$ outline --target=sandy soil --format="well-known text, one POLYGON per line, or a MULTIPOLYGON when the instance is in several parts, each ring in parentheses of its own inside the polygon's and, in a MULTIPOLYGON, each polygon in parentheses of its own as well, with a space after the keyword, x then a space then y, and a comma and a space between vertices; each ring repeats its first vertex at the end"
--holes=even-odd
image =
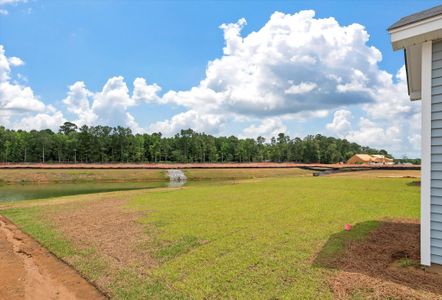
POLYGON ((383 221, 379 228, 371 233, 362 241, 354 241, 349 244, 344 254, 336 258, 328 267, 339 270, 336 276, 329 281, 336 299, 362 298, 367 299, 442 299, 442 274, 435 272, 433 268, 424 268, 419 265, 420 256, 419 251, 419 225, 417 221, 403 220, 383 221), (405 260, 409 262, 405 265, 400 264, 405 260))
POLYGON ((126 164, 122 163, 110 164, 84 164, 80 163, 74 164, 55 164, 25 163, 21 164, 7 163, 0 163, 0 169, 18 169, 22 168, 47 169, 196 169, 225 168, 356 168, 379 169, 420 169, 420 166, 392 165, 360 165, 338 164, 313 164, 291 163, 269 163, 265 162, 263 163, 187 163, 154 163, 126 164))
POLYGON ((23 233, 14 225, 4 218, 0 216, 0 268, 1 272, 0 281, 0 299, 31 299, 35 300, 60 299, 107 299, 96 288, 89 283, 70 267, 56 258, 43 248, 39 244, 23 233))

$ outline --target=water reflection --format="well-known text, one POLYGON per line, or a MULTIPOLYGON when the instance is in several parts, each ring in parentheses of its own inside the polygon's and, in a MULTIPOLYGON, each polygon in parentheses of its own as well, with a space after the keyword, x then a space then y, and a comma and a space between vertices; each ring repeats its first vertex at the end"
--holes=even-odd
POLYGON ((91 183, 64 183, 40 184, 0 185, 0 202, 7 201, 16 201, 34 199, 40 199, 64 196, 71 195, 105 192, 131 190, 152 188, 165 187, 169 186, 167 182, 117 182, 119 183, 111 182, 93 182, 91 183))

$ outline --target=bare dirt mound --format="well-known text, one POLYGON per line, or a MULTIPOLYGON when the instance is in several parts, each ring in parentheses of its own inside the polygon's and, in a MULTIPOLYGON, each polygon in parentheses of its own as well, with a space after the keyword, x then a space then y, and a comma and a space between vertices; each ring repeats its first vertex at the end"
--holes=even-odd
POLYGON ((344 253, 335 258, 328 266, 339 270, 336 276, 329 282, 336 299, 360 298, 369 299, 442 299, 442 274, 436 273, 430 268, 424 268, 419 265, 420 256, 419 249, 419 237, 420 227, 417 221, 403 220, 395 221, 383 221, 378 228, 372 232, 362 241, 349 242, 344 253))
POLYGON ((89 283, 71 268, 56 258, 32 239, 23 233, 13 224, 6 219, 0 216, 0 268, 1 272, 0 281, 0 299, 33 299, 37 300, 56 299, 107 299, 96 288, 89 283))

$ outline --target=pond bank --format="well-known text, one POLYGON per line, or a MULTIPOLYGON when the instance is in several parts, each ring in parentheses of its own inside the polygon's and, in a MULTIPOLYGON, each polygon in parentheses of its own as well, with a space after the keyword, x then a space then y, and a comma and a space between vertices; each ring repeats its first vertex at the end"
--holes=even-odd
MULTIPOLYGON (((167 170, 131 169, 0 169, 0 183, 9 184, 34 183, 85 183, 89 182, 93 183, 100 182, 168 182, 169 178, 167 170)), ((244 168, 236 168, 234 169, 191 169, 181 170, 189 180, 220 179, 246 179, 262 177, 311 175, 311 171, 297 168, 266 168, 262 169, 244 168)))

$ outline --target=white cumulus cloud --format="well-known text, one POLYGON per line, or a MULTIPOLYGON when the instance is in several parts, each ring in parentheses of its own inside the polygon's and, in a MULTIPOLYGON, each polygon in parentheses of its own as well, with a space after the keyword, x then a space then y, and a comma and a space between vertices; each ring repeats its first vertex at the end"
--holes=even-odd
POLYGON ((53 106, 47 105, 35 95, 31 87, 23 85, 12 79, 11 68, 20 66, 24 64, 23 60, 17 57, 7 57, 3 46, 0 44, 0 119, 1 125, 6 125, 16 128, 31 129, 56 128, 60 125, 59 121, 63 119, 62 113, 56 110, 53 106))
POLYGON ((206 76, 198 85, 188 91, 168 92, 162 102, 180 105, 196 110, 203 105, 205 110, 217 111, 258 117, 267 116, 279 116, 285 114, 324 109, 331 109, 346 104, 368 103, 375 101, 373 94, 367 92, 375 89, 383 84, 380 70, 377 64, 382 56, 377 49, 367 44, 369 36, 364 27, 358 24, 342 26, 333 18, 320 19, 315 17, 315 11, 308 10, 293 14, 275 12, 267 23, 260 29, 242 37, 241 30, 246 23, 244 19, 232 24, 223 24, 220 28, 224 31, 225 45, 223 56, 210 62, 207 67, 206 76))
POLYGON ((351 130, 352 126, 352 115, 351 111, 350 111, 344 109, 340 110, 339 110, 334 113, 332 122, 327 124, 326 127, 328 130, 337 135, 342 137, 342 133, 347 133, 351 130))
POLYGON ((158 98, 157 93, 161 90, 157 84, 148 85, 144 78, 136 78, 134 82, 134 90, 131 97, 127 84, 122 76, 117 76, 111 78, 106 82, 101 91, 95 92, 88 90, 84 82, 78 81, 70 86, 66 98, 61 101, 66 105, 68 111, 74 114, 77 119, 73 121, 80 125, 86 124, 89 125, 101 125, 118 126, 118 125, 130 127, 134 132, 142 132, 144 130, 130 113, 128 109, 140 104, 142 102, 150 102, 158 98))
POLYGON ((255 138, 259 136, 265 137, 266 139, 276 136, 280 133, 287 133, 287 126, 283 124, 280 118, 274 117, 272 118, 267 118, 261 121, 261 123, 257 125, 254 124, 248 127, 243 130, 243 137, 255 138))
POLYGON ((149 128, 149 132, 160 132, 168 136, 172 135, 182 129, 186 129, 190 128, 196 131, 200 132, 204 132, 208 133, 215 134, 219 132, 224 122, 223 117, 219 115, 203 115, 193 110, 190 110, 185 112, 178 114, 174 116, 169 120, 162 121, 151 124, 149 128))
MULTIPOLYGON (((402 103, 404 98, 403 83, 394 83, 390 74, 380 69, 378 65, 382 58, 380 51, 369 44, 369 34, 361 24, 340 25, 335 18, 316 18, 313 10, 307 10, 292 14, 275 12, 263 27, 245 36, 241 36, 241 30, 247 23, 244 18, 235 23, 221 25, 224 34, 225 44, 222 56, 208 63, 205 78, 197 85, 188 90, 178 91, 169 91, 155 101, 159 103, 179 105, 201 115, 211 114, 224 116, 223 120, 244 119, 257 121, 267 118, 277 117, 283 120, 318 117, 326 117, 328 111, 362 104, 367 112, 376 111, 376 105, 395 106, 392 96, 402 103)), ((170 120, 164 124, 174 124, 170 120)))

